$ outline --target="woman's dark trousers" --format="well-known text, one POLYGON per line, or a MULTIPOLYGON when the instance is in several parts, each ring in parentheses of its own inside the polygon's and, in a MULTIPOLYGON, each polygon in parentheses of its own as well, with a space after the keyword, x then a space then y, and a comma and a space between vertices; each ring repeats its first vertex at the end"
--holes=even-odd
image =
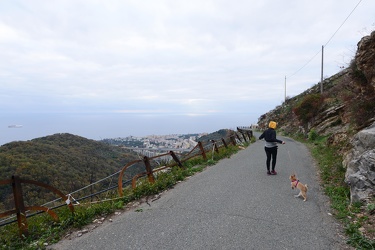
POLYGON ((275 169, 277 155, 277 151, 278 147, 276 147, 278 146, 270 148, 266 147, 265 146, 265 150, 267 157, 266 161, 267 171, 270 171, 270 166, 271 158, 272 156, 272 171, 276 170, 275 169))

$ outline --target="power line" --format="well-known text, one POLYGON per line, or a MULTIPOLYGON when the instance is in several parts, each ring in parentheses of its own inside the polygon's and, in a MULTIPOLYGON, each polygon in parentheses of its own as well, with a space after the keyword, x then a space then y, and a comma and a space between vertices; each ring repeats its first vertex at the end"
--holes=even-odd
POLYGON ((321 51, 321 48, 313 57, 300 68, 291 75, 286 78, 290 78, 295 75, 300 71, 312 61, 321 51))
MULTIPOLYGON (((352 14, 362 1, 363 0, 360 0, 357 4, 349 14, 338 28, 329 39, 325 44, 323 47, 326 47, 328 44, 333 38, 336 34, 341 28, 352 14)), ((295 75, 310 63, 322 50, 321 48, 317 53, 300 68, 288 77, 289 78, 290 78, 295 75)))
POLYGON ((345 23, 351 15, 362 1, 363 0, 360 0, 354 8, 343 22, 339 27, 334 33, 324 46, 325 48, 326 46, 332 39, 340 29, 345 23))

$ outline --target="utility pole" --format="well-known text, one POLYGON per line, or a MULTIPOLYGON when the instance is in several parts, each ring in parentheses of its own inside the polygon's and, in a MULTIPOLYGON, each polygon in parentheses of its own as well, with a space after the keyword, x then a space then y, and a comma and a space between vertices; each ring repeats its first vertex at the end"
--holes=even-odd
POLYGON ((284 86, 285 84, 284 89, 284 102, 286 102, 286 75, 285 77, 285 81, 284 86))
POLYGON ((324 51, 324 47, 322 44, 322 51, 321 66, 321 76, 320 87, 320 91, 322 95, 323 92, 323 67, 324 51))

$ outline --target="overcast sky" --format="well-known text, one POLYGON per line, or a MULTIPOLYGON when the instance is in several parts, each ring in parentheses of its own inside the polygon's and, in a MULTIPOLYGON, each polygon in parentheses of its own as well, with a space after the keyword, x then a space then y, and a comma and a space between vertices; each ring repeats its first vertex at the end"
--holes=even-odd
MULTIPOLYGON (((2 114, 83 113, 106 113, 199 116, 214 114, 223 116, 231 113, 250 114, 249 123, 256 121, 258 117, 283 102, 285 77, 287 77, 287 96, 295 96, 320 81, 321 46, 329 41, 324 51, 324 76, 330 76, 349 64, 354 55, 358 41, 375 28, 375 0, 314 0, 290 0, 286 1, 264 0, 202 0, 181 1, 177 0, 63 0, 59 1, 39 0, 0 1, 0 110, 2 114)), ((0 124, 5 127, 10 124, 0 124)))

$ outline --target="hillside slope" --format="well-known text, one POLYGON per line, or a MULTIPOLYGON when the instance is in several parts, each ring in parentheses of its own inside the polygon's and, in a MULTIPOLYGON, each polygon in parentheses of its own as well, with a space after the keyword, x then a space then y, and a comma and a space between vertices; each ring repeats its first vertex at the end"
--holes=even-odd
MULTIPOLYGON (((5 179, 10 179, 13 174, 25 179, 35 180, 52 186, 58 188, 64 193, 68 193, 79 189, 96 181, 106 177, 120 170, 126 163, 139 158, 133 152, 75 135, 64 133, 34 139, 29 141, 13 142, 0 146, 0 180, 5 179)), ((23 185, 23 191, 27 205, 31 200, 33 205, 40 204, 53 199, 54 195, 38 187, 30 185, 23 185)), ((12 204, 13 196, 11 188, 7 186, 0 186, 0 197, 2 204, 0 202, 0 210, 12 208, 12 204)))

